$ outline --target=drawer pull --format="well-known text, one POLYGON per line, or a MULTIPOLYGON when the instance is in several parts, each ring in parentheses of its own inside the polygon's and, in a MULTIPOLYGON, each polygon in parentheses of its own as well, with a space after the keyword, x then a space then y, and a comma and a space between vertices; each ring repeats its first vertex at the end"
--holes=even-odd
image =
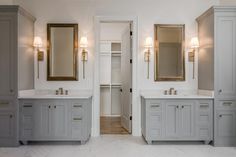
POLYGON ((28 108, 32 107, 32 105, 23 105, 23 107, 28 108))
POLYGON ((151 105, 152 108, 156 108, 161 106, 160 105, 151 105))
POLYGON ((82 105, 75 105, 72 107, 80 107, 81 109, 82 105))
POLYGON ((77 121, 82 120, 82 118, 73 118, 73 120, 77 121))
POLYGON ((219 115, 220 119, 222 116, 223 115, 219 115))
POLYGON ((232 102, 223 102, 223 106, 231 106, 232 104, 232 102))
POLYGON ((0 105, 9 105, 11 103, 7 102, 0 102, 0 105))
POLYGON ((200 105, 200 108, 209 108, 209 105, 200 105))

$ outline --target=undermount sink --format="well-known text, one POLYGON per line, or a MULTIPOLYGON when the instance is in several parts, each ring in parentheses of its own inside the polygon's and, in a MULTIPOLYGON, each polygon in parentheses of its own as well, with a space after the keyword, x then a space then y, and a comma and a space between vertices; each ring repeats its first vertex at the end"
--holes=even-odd
POLYGON ((24 98, 31 99, 69 99, 86 98, 90 98, 92 96, 92 92, 86 91, 77 91, 69 92, 68 95, 59 95, 61 94, 56 95, 56 93, 52 90, 25 90, 27 91, 23 91, 19 92, 19 97, 17 98, 22 99, 26 99, 24 98))
POLYGON ((154 98, 163 99, 193 99, 198 98, 205 99, 214 98, 214 96, 212 95, 200 94, 202 93, 198 94, 197 91, 195 95, 195 93, 179 93, 176 95, 166 95, 162 93, 164 92, 151 92, 147 91, 149 92, 145 91, 147 92, 141 92, 141 96, 145 98, 156 99, 154 98))

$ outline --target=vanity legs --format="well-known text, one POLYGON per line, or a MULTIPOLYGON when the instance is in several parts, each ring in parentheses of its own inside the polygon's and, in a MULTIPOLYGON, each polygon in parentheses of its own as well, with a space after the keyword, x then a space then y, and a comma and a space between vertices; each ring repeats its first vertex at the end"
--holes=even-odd
POLYGON ((152 145, 152 141, 146 141, 148 145, 152 145))
POLYGON ((204 144, 207 145, 212 141, 204 141, 204 144))
POLYGON ((28 145, 28 141, 19 141, 24 145, 28 145))

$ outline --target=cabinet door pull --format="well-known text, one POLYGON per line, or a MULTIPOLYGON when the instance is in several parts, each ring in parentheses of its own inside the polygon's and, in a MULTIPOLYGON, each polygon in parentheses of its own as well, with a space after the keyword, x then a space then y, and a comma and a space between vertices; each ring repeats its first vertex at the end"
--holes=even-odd
POLYGON ((176 106, 177 110, 179 107, 180 106, 176 106))
POLYGON ((231 106, 232 104, 232 102, 223 102, 223 106, 231 106))
POLYGON ((82 105, 73 105, 73 107, 80 107, 81 109, 82 105))
POLYGON ((13 118, 13 115, 8 116, 11 118, 13 118))
POLYGON ((13 93, 13 89, 10 89, 10 93, 13 93))
POLYGON ((181 107, 184 108, 184 106, 181 107))
POLYGON ((160 107, 160 105, 151 105, 152 108, 160 107))
POLYGON ((209 108, 209 105, 200 105, 200 108, 209 108))
POLYGON ((56 108, 56 106, 53 107, 56 108))
POLYGON ((32 107, 32 105, 23 105, 24 108, 28 108, 32 107))
POLYGON ((51 107, 49 104, 48 108, 50 109, 51 107))
POLYGON ((77 121, 78 119, 78 121, 83 119, 81 118, 73 118, 73 120, 77 121))
POLYGON ((0 102, 0 105, 9 105, 9 102, 0 102))
POLYGON ((222 89, 221 89, 217 92, 221 93, 222 91, 222 89))
POLYGON ((219 115, 219 117, 222 117, 222 115, 219 115))

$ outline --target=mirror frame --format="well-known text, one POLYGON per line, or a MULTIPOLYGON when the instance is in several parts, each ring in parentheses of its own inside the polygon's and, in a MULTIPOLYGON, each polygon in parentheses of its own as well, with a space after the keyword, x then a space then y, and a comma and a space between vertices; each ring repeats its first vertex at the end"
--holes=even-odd
POLYGON ((154 66, 154 80, 157 81, 185 81, 185 24, 154 24, 154 38, 155 36, 154 45, 154 59, 155 57, 154 66), (176 77, 162 77, 158 76, 159 69, 158 60, 159 44, 158 40, 158 36, 157 32, 159 27, 175 27, 182 28, 182 46, 181 50, 182 50, 183 64, 183 72, 182 76, 176 77))
POLYGON ((72 23, 48 23, 47 26, 47 81, 77 81, 78 79, 78 63, 77 59, 78 47, 78 24, 72 23), (74 39, 73 48, 73 76, 70 77, 66 76, 51 76, 50 64, 51 50, 51 28, 54 27, 69 27, 73 28, 73 35, 74 39))

